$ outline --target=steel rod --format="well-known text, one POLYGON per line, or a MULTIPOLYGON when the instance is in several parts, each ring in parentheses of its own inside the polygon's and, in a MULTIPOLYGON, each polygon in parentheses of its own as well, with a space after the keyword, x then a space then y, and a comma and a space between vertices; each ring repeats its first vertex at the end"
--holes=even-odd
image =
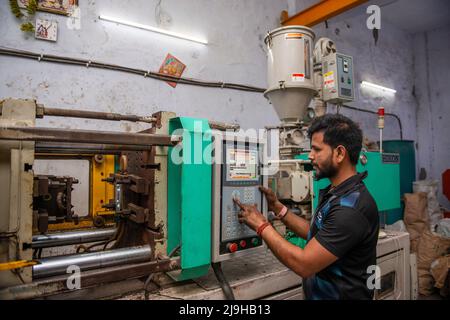
POLYGON ((233 130, 235 131, 240 129, 240 125, 238 124, 232 124, 224 123, 216 121, 209 120, 209 125, 211 129, 222 130, 222 131, 229 130, 233 130))
POLYGON ((61 109, 55 108, 41 107, 44 116, 56 116, 65 117, 82 118, 86 118, 100 120, 123 121, 140 122, 153 123, 158 120, 154 117, 148 117, 133 115, 126 115, 115 113, 99 112, 93 111, 79 110, 61 109))
POLYGON ((169 146, 179 141, 181 137, 161 134, 137 133, 127 133, 107 131, 99 131, 51 128, 37 127, 4 126, 0 128, 0 139, 7 140, 38 141, 56 142, 87 143, 109 144, 118 145, 116 144, 143 146, 147 147, 151 145, 169 146))
POLYGON ((39 264, 32 267, 34 279, 66 274, 68 267, 73 265, 79 267, 81 271, 90 270, 105 267, 110 267, 124 264, 150 261, 152 252, 150 246, 140 246, 136 247, 124 248, 98 252, 74 255, 43 258, 38 260, 39 264))
POLYGON ((112 238, 116 232, 116 228, 107 228, 109 229, 93 230, 85 231, 65 232, 55 233, 43 235, 36 235, 32 237, 32 248, 34 249, 60 246, 85 243, 108 240, 112 238))
POLYGON ((283 160, 272 160, 268 161, 268 165, 285 164, 293 163, 294 164, 310 164, 312 163, 311 160, 293 159, 285 159, 283 160))
POLYGON ((39 153, 72 154, 119 154, 124 151, 150 151, 152 147, 150 146, 126 145, 118 145, 94 144, 66 143, 44 142, 40 141, 35 143, 35 151, 39 153))

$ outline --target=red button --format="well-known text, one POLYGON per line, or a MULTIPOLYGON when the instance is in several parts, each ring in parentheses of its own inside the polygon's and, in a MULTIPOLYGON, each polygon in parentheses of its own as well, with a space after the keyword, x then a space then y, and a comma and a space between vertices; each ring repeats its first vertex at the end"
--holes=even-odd
POLYGON ((241 240, 240 242, 240 246, 243 248, 247 247, 246 246, 246 241, 245 240, 241 240))
POLYGON ((235 243, 230 243, 227 245, 227 249, 232 253, 237 251, 238 249, 238 245, 235 243))

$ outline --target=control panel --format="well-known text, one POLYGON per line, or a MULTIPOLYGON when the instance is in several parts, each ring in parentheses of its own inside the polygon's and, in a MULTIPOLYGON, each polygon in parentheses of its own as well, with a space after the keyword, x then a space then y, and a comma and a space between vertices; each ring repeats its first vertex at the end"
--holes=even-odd
POLYGON ((353 58, 350 56, 344 55, 340 53, 332 53, 322 59, 323 83, 323 97, 324 101, 334 103, 342 103, 352 101, 354 100, 354 86, 353 63, 353 58))
POLYGON ((257 248, 263 247, 262 239, 253 230, 243 223, 239 223, 238 216, 240 209, 233 201, 234 197, 244 204, 255 204, 258 210, 267 216, 267 204, 259 188, 260 184, 267 186, 266 178, 262 174, 263 153, 264 143, 254 139, 246 138, 236 133, 219 133, 214 135, 213 193, 212 242, 212 261, 217 262, 240 256, 257 248))

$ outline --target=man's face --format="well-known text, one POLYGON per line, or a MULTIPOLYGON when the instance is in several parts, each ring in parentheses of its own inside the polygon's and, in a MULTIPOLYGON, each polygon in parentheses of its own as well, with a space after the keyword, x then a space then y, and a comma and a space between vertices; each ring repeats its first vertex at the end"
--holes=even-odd
POLYGON ((317 132, 312 135, 311 142, 311 150, 309 154, 309 158, 312 162, 313 166, 316 171, 315 179, 318 180, 325 178, 329 178, 335 176, 338 170, 338 166, 334 162, 333 156, 334 152, 330 145, 323 142, 323 132, 317 132))

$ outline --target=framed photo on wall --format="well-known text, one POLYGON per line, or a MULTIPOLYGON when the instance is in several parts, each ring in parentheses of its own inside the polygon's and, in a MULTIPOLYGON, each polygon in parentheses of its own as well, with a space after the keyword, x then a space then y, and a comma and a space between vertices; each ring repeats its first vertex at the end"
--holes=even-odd
POLYGON ((51 21, 43 19, 36 19, 35 34, 35 38, 45 40, 56 42, 57 40, 57 28, 58 26, 56 21, 51 21))
POLYGON ((78 0, 37 0, 38 4, 38 6, 37 10, 42 11, 58 14, 67 16, 71 14, 75 6, 78 6, 78 0))
MULTIPOLYGON (((76 6, 78 6, 78 0, 37 0, 37 10, 40 11, 48 12, 67 16, 71 14, 76 6)), ((19 8, 25 9, 28 5, 28 0, 17 0, 19 8)))
MULTIPOLYGON (((186 67, 186 65, 182 63, 182 62, 172 55, 168 53, 159 70, 159 74, 164 74, 180 78, 182 74, 186 67)), ((167 82, 168 84, 174 88, 177 86, 177 82, 167 82)))

